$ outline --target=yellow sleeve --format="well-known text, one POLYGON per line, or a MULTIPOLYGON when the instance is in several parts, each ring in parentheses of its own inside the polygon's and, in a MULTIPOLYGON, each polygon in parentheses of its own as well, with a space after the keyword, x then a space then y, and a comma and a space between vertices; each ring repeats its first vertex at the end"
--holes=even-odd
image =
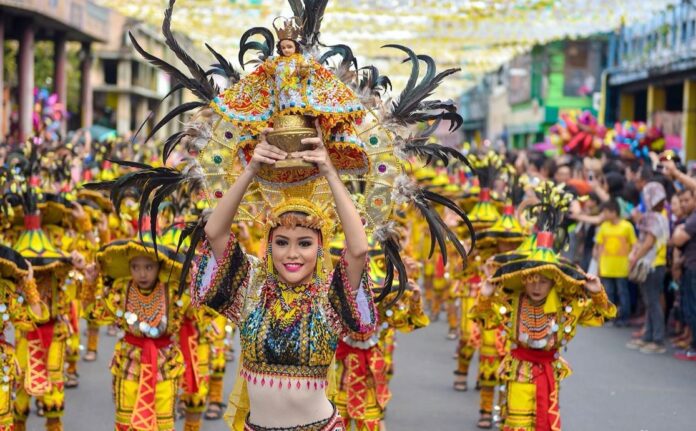
POLYGON ((413 294, 409 300, 410 305, 409 310, 411 326, 412 330, 413 330, 425 327, 429 325, 430 321, 428 316, 423 309, 423 299, 422 295, 417 298, 413 294))
POLYGON ((500 312, 501 308, 505 306, 492 296, 488 297, 479 294, 476 303, 472 308, 471 312, 474 320, 481 324, 486 329, 493 329, 498 327, 502 322, 503 316, 500 312))
POLYGON ((627 226, 629 242, 630 246, 631 245, 635 244, 637 241, 635 230, 632 225, 628 222, 626 222, 627 226))
POLYGON ((576 301, 578 302, 583 301, 584 303, 580 305, 582 311, 579 317, 578 324, 585 326, 600 326, 604 323, 605 319, 610 319, 615 317, 617 312, 616 306, 610 302, 604 288, 599 293, 591 294, 590 299, 581 299, 576 301))
POLYGON ((8 280, 0 279, 0 290, 4 290, 8 301, 8 310, 12 323, 16 328, 25 331, 33 330, 36 323, 44 323, 49 320, 50 316, 47 306, 39 299, 35 284, 25 283, 21 289, 18 289, 16 285, 8 280), (32 293, 26 294, 22 291, 32 290, 32 285, 35 292, 35 297, 32 293), (38 305, 39 310, 38 313, 33 310, 31 304, 38 305))
POLYGON ((595 243, 598 244, 602 244, 604 240, 605 233, 604 232, 605 228, 605 224, 603 223, 602 223, 597 231, 595 238, 595 243))
POLYGON ((116 323, 118 319, 123 317, 123 310, 119 313, 121 300, 125 301, 125 291, 130 279, 127 278, 115 280, 111 286, 106 292, 96 291, 93 302, 85 307, 84 315, 89 317, 89 319, 98 325, 108 325, 116 323))
MULTIPOLYGON (((381 320, 385 321, 393 328, 405 333, 427 326, 431 322, 423 310, 421 298, 416 298, 412 291, 406 291, 397 303, 385 312, 381 314, 381 320)), ((387 304, 389 301, 389 296, 384 300, 387 304)))

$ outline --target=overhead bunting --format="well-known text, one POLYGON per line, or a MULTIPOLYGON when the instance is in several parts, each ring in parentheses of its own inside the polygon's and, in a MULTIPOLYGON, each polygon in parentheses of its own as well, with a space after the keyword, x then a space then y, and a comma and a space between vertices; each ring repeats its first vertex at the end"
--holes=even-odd
MULTIPOLYGON (((440 89, 442 97, 454 97, 478 81, 482 74, 495 69, 515 56, 528 50, 534 45, 568 37, 575 38, 616 30, 622 25, 646 20, 656 13, 678 3, 679 0, 401 0, 373 1, 369 0, 343 0, 330 2, 325 15, 321 41, 328 45, 343 43, 350 44, 362 65, 393 62, 399 51, 380 49, 382 45, 390 43, 406 43, 418 52, 433 54, 439 61, 438 67, 462 67, 462 73, 440 89)), ((286 0, 178 0, 174 28, 190 37, 203 48, 203 42, 208 42, 226 56, 237 52, 241 31, 252 26, 267 25, 277 16, 290 13, 286 0)), ((100 3, 128 16, 159 25, 166 2, 162 0, 140 0, 136 2, 124 2, 116 0, 100 0, 100 3)), ((408 67, 384 71, 397 86, 407 79, 408 67)))

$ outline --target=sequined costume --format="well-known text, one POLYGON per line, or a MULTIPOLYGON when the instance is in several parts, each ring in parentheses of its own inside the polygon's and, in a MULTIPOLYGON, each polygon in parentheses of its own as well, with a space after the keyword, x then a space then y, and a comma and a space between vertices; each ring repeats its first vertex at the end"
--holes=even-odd
POLYGON ((502 429, 506 431, 524 431, 561 430, 558 400, 558 388, 561 380, 570 375, 571 371, 560 352, 575 335, 577 325, 600 326, 606 318, 611 318, 615 313, 615 308, 608 300, 604 291, 588 298, 583 296, 572 299, 562 299, 549 311, 545 306, 532 305, 523 292, 492 298, 481 297, 474 310, 486 328, 495 328, 502 324, 507 329, 506 335, 511 343, 511 350, 506 354, 498 371, 500 378, 505 386, 504 423, 502 429), (541 417, 546 421, 545 426, 538 422, 541 417))
POLYGON ((35 329, 29 330, 18 328, 16 335, 16 352, 24 381, 17 391, 15 405, 15 423, 20 430, 24 428, 32 397, 36 397, 43 407, 47 421, 47 428, 51 430, 61 430, 61 421, 64 411, 64 373, 66 344, 71 332, 69 318, 71 311, 72 295, 80 289, 79 274, 71 270, 67 255, 54 246, 41 228, 39 215, 26 215, 24 230, 13 247, 33 263, 38 292, 42 301, 48 306, 49 314, 47 321, 36 325, 35 329))
POLYGON ((316 283, 290 288, 275 280, 261 261, 244 253, 232 233, 224 254, 217 262, 213 257, 209 247, 205 244, 191 290, 194 305, 205 305, 223 314, 239 327, 242 347, 240 376, 249 384, 276 387, 281 389, 305 388, 309 390, 324 390, 327 385, 327 375, 339 338, 351 333, 366 334, 375 329, 376 317, 366 270, 360 285, 353 289, 345 277, 345 261, 341 260, 326 282, 316 283))
POLYGON ((102 325, 115 324, 123 332, 123 337, 116 344, 110 368, 113 377, 113 389, 116 406, 116 430, 161 430, 174 430, 174 402, 179 386, 179 381, 184 372, 184 358, 176 340, 190 301, 175 295, 177 288, 175 284, 158 283, 150 294, 144 295, 128 278, 116 280, 103 296, 98 294, 90 310, 96 321, 102 325), (156 364, 155 369, 151 369, 151 364, 156 364))

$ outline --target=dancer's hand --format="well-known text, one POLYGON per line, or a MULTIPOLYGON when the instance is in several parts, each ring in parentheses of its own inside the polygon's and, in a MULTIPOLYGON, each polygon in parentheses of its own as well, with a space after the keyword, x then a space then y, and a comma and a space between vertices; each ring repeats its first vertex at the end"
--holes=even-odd
POLYGON ((332 163, 324 143, 321 129, 318 118, 315 122, 315 127, 317 131, 317 137, 309 138, 305 138, 301 140, 303 145, 311 145, 315 148, 311 150, 296 152, 289 155, 293 158, 301 158, 303 161, 315 164, 322 175, 325 176, 335 173, 336 170, 332 163))
POLYGON ((86 262, 86 261, 83 255, 77 251, 73 251, 71 254, 71 260, 74 267, 78 270, 83 270, 85 266, 86 262))
POLYGON ((591 293, 600 293, 602 290, 602 285, 599 279, 596 275, 588 274, 586 277, 585 288, 591 293))
POLYGON ((85 278, 88 283, 93 283, 97 280, 98 271, 96 263, 91 263, 85 267, 84 272, 85 278))
POLYGON ((26 277, 27 281, 28 280, 34 279, 34 270, 32 265, 29 261, 25 259, 25 261, 28 267, 28 273, 26 277))
POLYGON ((257 144, 254 149, 253 155, 247 166, 248 170, 255 174, 261 169, 263 165, 275 165, 275 162, 279 160, 284 160, 288 157, 287 153, 279 148, 268 143, 266 137, 269 132, 274 130, 271 128, 267 128, 262 131, 257 144))
POLYGON ((489 297, 492 296, 495 291, 495 285, 489 281, 487 280, 482 283, 482 286, 480 290, 480 294, 485 297, 489 297))

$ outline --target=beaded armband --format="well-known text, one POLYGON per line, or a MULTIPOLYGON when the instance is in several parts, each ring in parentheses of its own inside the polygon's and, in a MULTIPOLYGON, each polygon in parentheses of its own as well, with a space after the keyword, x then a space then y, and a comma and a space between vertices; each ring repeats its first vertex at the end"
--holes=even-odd
POLYGON ((597 308, 602 309, 607 309, 610 305, 608 297, 605 290, 603 289, 599 292, 590 294, 593 303, 597 308))
POLYGON ((96 297, 96 293, 99 287, 103 288, 103 284, 101 278, 99 278, 91 282, 85 278, 85 280, 81 290, 80 295, 81 300, 87 303, 94 301, 96 297))
POLYGON ((35 279, 31 278, 32 279, 26 279, 23 284, 22 292, 24 296, 28 303, 28 304, 33 305, 38 303, 42 300, 38 291, 35 279))
POLYGON ((223 256, 215 262, 210 261, 215 258, 207 244, 206 249, 199 259, 197 266, 198 270, 193 281, 192 297, 194 305, 206 305, 216 311, 223 313, 230 310, 236 298, 236 294, 239 289, 244 287, 247 282, 250 269, 250 264, 249 260, 236 240, 235 236, 231 234, 223 256), (212 271, 208 268, 211 264, 213 269, 212 271))
POLYGON ((344 326, 349 332, 360 333, 368 333, 374 331, 376 324, 376 311, 371 292, 370 285, 371 283, 367 271, 364 271, 358 286, 351 286, 346 274, 347 263, 343 255, 339 263, 335 268, 331 281, 329 296, 329 300, 333 308, 337 313, 344 326))

